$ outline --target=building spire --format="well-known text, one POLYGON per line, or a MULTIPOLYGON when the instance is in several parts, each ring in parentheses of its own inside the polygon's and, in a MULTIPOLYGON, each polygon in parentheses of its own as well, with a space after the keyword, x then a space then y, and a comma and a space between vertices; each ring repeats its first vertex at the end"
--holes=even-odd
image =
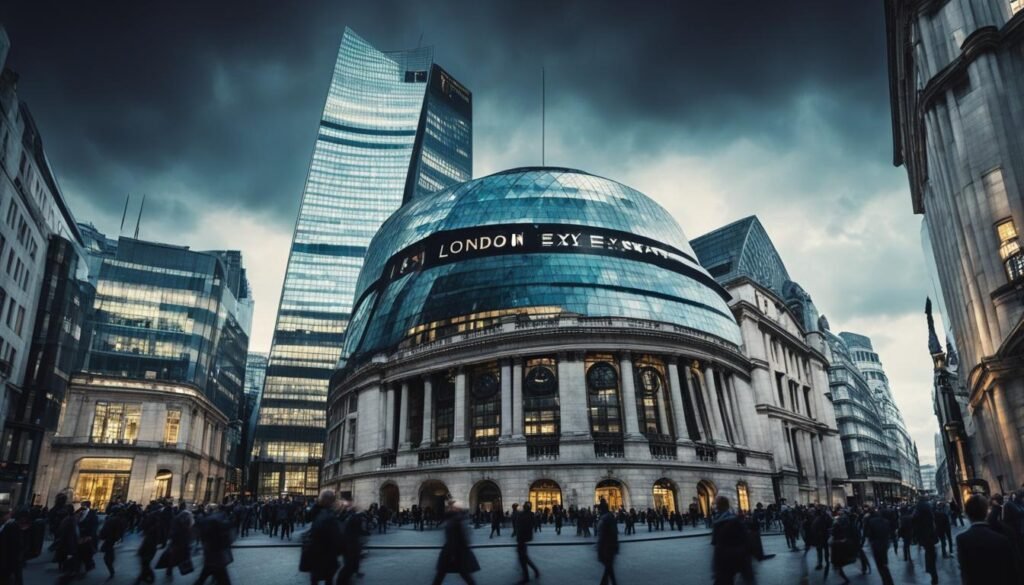
POLYGON ((941 344, 939 343, 935 329, 934 320, 932 314, 932 307, 930 299, 926 297, 926 301, 925 312, 927 317, 928 331, 928 345, 930 353, 933 355, 941 354, 943 350, 941 344))

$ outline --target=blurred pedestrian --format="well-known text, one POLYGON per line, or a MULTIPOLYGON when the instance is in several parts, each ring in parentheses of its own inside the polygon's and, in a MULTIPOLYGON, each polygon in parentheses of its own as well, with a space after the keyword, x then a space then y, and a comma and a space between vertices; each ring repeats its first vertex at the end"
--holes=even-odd
POLYGON ((602 500, 599 506, 600 517, 596 528, 598 560, 603 565, 604 569, 600 585, 618 585, 614 571, 614 562, 619 549, 617 523, 615 516, 610 511, 607 502, 602 500))
POLYGON ((737 574, 749 582, 754 581, 748 533, 745 525, 730 509, 730 500, 724 496, 718 496, 715 501, 716 514, 712 517, 712 544, 714 548, 712 563, 714 578, 714 585, 732 585, 737 574))
POLYGON ((989 503, 983 495, 972 495, 965 504, 964 509, 971 526, 956 537, 956 548, 963 585, 1019 585, 1021 578, 1021 568, 1015 560, 1016 554, 1009 539, 985 521, 989 503))
MULTIPOLYGON (((473 573, 481 570, 478 562, 470 547, 470 534, 467 515, 458 501, 451 501, 448 505, 444 522, 444 528, 445 542, 440 552, 436 567, 436 573, 432 585, 441 585, 446 575, 452 573, 460 575, 467 585, 474 585, 473 573)), ((532 536, 532 530, 527 532, 532 536)))
POLYGON ((536 578, 540 578, 540 573, 537 567, 529 557, 528 550, 528 544, 533 538, 533 528, 536 520, 532 511, 530 502, 525 502, 516 519, 516 523, 515 527, 517 543, 517 554, 522 573, 522 577, 518 583, 524 583, 529 581, 529 576, 528 567, 533 569, 536 578))

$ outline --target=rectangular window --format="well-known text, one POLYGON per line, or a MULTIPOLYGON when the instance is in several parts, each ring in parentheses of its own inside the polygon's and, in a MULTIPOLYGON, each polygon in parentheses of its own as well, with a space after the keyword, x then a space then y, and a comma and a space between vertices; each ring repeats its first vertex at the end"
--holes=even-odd
POLYGON ((785 409, 785 399, 783 385, 783 380, 784 374, 777 372, 776 375, 776 382, 778 398, 779 406, 785 409))
POLYGON ((15 327, 15 333, 21 337, 23 328, 25 315, 25 308, 20 306, 19 305, 18 309, 15 327))
POLYGON ((168 409, 167 412, 165 424, 164 441, 165 444, 176 444, 178 441, 180 429, 181 415, 181 409, 168 409))
POLYGON ((137 440, 141 414, 141 404, 97 402, 93 423, 91 437, 92 442, 114 444, 132 444, 137 440))

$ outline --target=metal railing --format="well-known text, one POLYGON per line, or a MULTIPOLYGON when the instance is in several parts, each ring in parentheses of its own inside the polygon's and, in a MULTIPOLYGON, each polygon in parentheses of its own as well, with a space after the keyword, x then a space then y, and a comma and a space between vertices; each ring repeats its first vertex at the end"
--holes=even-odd
POLYGON ((695 445, 695 451, 697 459, 702 462, 717 462, 717 449, 711 445, 699 445, 695 445))
POLYGON ((599 458, 624 458, 624 444, 621 435, 615 434, 606 434, 596 433, 594 436, 594 444, 595 456, 599 458))
POLYGON ((677 446, 674 440, 670 436, 664 435, 652 435, 648 437, 649 448, 652 458, 656 460, 673 460, 677 459, 677 446))
POLYGON ((482 445, 475 445, 470 447, 470 460, 475 463, 482 462, 497 462, 499 459, 499 446, 492 444, 486 444, 482 445))
POLYGON ((397 462, 397 458, 395 453, 387 453, 382 455, 380 461, 380 469, 392 469, 396 467, 397 462))
POLYGON ((549 437, 543 436, 541 437, 527 437, 527 459, 532 461, 545 460, 557 460, 559 457, 559 440, 558 436, 551 436, 549 437))

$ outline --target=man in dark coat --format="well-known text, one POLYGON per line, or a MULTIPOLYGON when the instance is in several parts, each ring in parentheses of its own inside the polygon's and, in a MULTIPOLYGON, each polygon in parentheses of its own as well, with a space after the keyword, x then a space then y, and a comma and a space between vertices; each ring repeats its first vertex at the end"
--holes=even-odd
POLYGON ((173 569, 191 560, 192 540, 192 531, 194 520, 192 513, 187 510, 183 510, 175 515, 170 525, 169 536, 169 543, 157 564, 157 568, 165 568, 165 575, 169 578, 173 577, 173 569))
POLYGON ((98 514, 92 509, 90 501, 82 501, 80 510, 81 518, 79 522, 79 537, 78 554, 81 562, 86 572, 90 571, 95 568, 94 555, 96 551, 99 526, 98 514))
POLYGON ((142 541, 137 552, 140 559, 141 569, 140 574, 135 581, 136 585, 143 583, 153 583, 155 579, 155 574, 151 566, 152 561, 156 554, 157 549, 162 539, 162 533, 160 511, 155 508, 145 513, 140 523, 140 530, 142 534, 142 541))
POLYGON ((1008 538, 986 523, 987 499, 980 495, 974 495, 966 502, 964 509, 971 524, 968 529, 956 537, 956 547, 963 585, 1018 585, 1021 579, 1021 570, 1016 561, 1016 555, 1008 538))
POLYGON ((302 564, 301 570, 310 572, 310 585, 317 585, 322 581, 329 585, 339 568, 338 557, 342 550, 342 527, 336 511, 337 499, 333 490, 325 489, 321 493, 310 515, 313 519, 304 544, 302 564))
POLYGON ((364 521, 363 515, 355 509, 350 501, 342 500, 340 506, 341 510, 342 546, 344 564, 337 577, 337 585, 349 585, 353 576, 358 575, 362 556, 363 539, 365 532, 363 527, 364 521))
POLYGON ((950 520, 949 514, 943 502, 939 502, 934 512, 934 523, 939 540, 941 544, 941 550, 943 558, 947 558, 953 551, 953 545, 950 520))
POLYGON ((445 543, 440 552, 436 567, 436 574, 432 585, 440 585, 449 573, 459 574, 467 585, 474 585, 473 573, 480 570, 479 564, 470 547, 470 535, 467 516, 457 501, 453 501, 449 503, 444 522, 445 543))
POLYGON ((891 534, 891 528, 890 521, 879 511, 874 508, 864 523, 864 539, 869 542, 877 570, 883 585, 894 585, 894 581, 888 566, 888 550, 891 534))
POLYGON ((212 514, 208 514, 199 522, 197 527, 202 543, 204 559, 204 566, 195 585, 203 585, 208 577, 212 577, 215 583, 219 585, 230 585, 230 579, 226 569, 233 561, 233 555, 231 550, 232 538, 230 522, 222 509, 217 509, 212 514))
POLYGON ((0 584, 7 585, 22 585, 23 581, 22 571, 29 542, 29 530, 32 524, 28 509, 20 509, 9 519, 5 513, 2 526, 0 529, 0 584))
POLYGON ((928 501, 922 498, 919 502, 912 516, 913 535, 918 545, 923 547, 925 551, 925 564, 926 572, 930 574, 932 585, 938 583, 938 579, 936 563, 936 545, 938 541, 938 535, 935 527, 934 514, 928 501))
POLYGON ((730 509, 730 500, 724 496, 718 496, 715 501, 717 513, 713 515, 712 526, 712 544, 714 548, 712 563, 714 578, 714 585, 732 585, 737 574, 741 575, 748 583, 753 581, 752 561, 749 546, 749 538, 745 525, 730 509))
POLYGON ((56 536, 56 557, 60 566, 61 574, 57 581, 58 585, 65 585, 78 577, 79 562, 80 558, 77 553, 79 540, 79 522, 81 513, 73 513, 64 517, 61 523, 56 536))
POLYGON ((528 544, 533 537, 535 518, 531 508, 531 502, 525 502, 522 509, 516 517, 515 524, 515 531, 517 546, 517 553, 518 559, 522 572, 521 584, 529 581, 529 576, 528 567, 533 569, 536 579, 540 576, 539 570, 529 557, 528 552, 528 544))
POLYGON ((122 538, 127 528, 127 524, 124 518, 124 511, 118 506, 111 509, 99 533, 99 538, 103 541, 101 546, 104 562, 108 570, 109 578, 113 579, 115 572, 114 566, 115 560, 115 543, 122 538))
POLYGON ((614 562, 619 549, 617 523, 614 515, 609 510, 608 504, 603 501, 599 504, 600 516, 596 529, 597 535, 597 545, 598 559, 604 568, 601 585, 618 585, 614 572, 614 562))
POLYGON ((500 507, 495 506, 491 512, 491 530, 489 538, 493 538, 494 535, 501 536, 501 526, 504 519, 504 515, 500 507))

